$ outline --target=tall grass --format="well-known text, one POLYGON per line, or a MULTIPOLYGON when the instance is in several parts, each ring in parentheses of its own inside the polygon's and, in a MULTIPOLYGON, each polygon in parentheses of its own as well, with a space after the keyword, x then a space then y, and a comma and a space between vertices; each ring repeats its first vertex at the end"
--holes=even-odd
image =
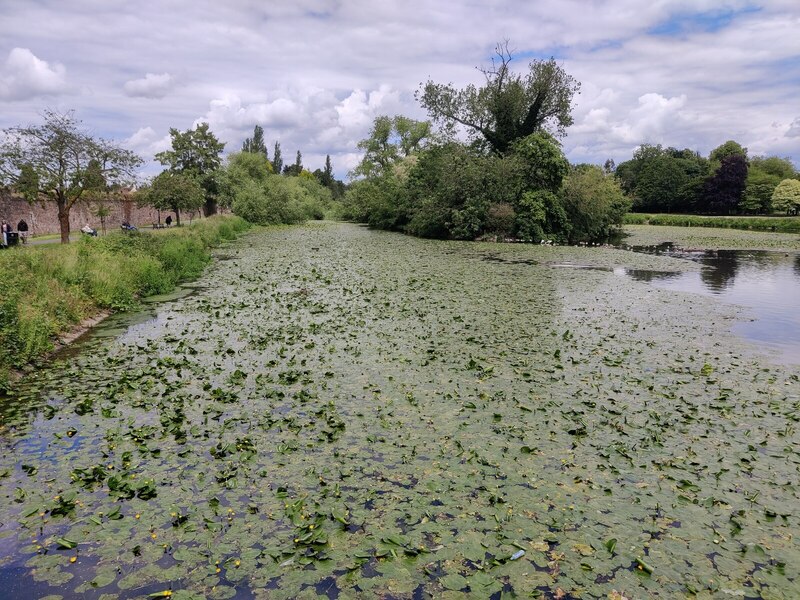
POLYGON ((113 233, 101 238, 85 238, 69 245, 57 244, 16 248, 0 252, 0 381, 0 391, 7 389, 10 370, 22 367, 50 351, 56 337, 102 309, 125 310, 137 305, 139 297, 169 292, 178 282, 198 277, 211 259, 210 248, 225 240, 232 240, 250 226, 245 220, 234 216, 206 218, 186 227, 151 232, 113 233))
POLYGON ((787 233, 800 233, 800 217, 768 217, 712 216, 661 214, 627 213, 624 218, 624 224, 637 225, 641 224, 688 227, 708 227, 763 231, 769 231, 787 233))

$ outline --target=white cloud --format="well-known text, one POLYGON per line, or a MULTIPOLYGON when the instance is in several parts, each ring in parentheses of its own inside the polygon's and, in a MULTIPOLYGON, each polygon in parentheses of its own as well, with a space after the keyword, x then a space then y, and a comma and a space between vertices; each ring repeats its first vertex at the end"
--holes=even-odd
POLYGON ((136 152, 146 156, 151 156, 159 152, 169 149, 171 145, 171 139, 169 135, 161 136, 150 126, 138 129, 133 135, 123 141, 124 146, 136 152))
MULTIPOLYGON (((461 86, 484 79, 474 67, 488 64, 495 42, 508 37, 520 55, 512 65, 523 70, 530 58, 555 56, 583 85, 574 110, 575 122, 564 141, 569 160, 601 163, 608 157, 626 161, 637 144, 649 141, 707 152, 728 138, 767 153, 789 154, 800 164, 796 98, 800 72, 800 4, 795 0, 661 0, 644 5, 640 0, 512 0, 481 2, 471 0, 411 1, 402 4, 361 0, 298 0, 293 3, 198 0, 165 3, 152 0, 128 3, 81 0, 82 10, 70 10, 57 0, 0 4, 0 52, 27 47, 69 66, 70 89, 83 90, 69 100, 86 125, 109 137, 126 137, 147 124, 161 140, 171 126, 182 130, 203 119, 234 150, 258 123, 271 143, 279 139, 286 156, 299 149, 312 160, 330 153, 339 176, 358 153, 356 146, 378 114, 426 117, 412 94, 427 79, 461 86), (162 98, 157 102, 142 102, 142 98, 162 98)), ((0 59, 0 128, 31 121, 54 100, 35 96, 64 90, 64 67, 41 62, 46 83, 30 84, 0 59), (29 102, 7 102, 24 96, 29 102)), ((38 58, 26 57, 28 73, 38 58)))
POLYGON ((50 64, 34 55, 29 49, 16 47, 10 51, 4 66, 0 70, 0 99, 7 100, 26 100, 39 96, 60 94, 66 90, 66 82, 65 78, 66 70, 63 65, 56 63, 50 64))
POLYGON ((152 99, 159 99, 163 98, 171 91, 174 86, 174 78, 167 72, 159 74, 147 73, 144 78, 127 81, 123 87, 125 94, 132 97, 142 97, 152 99))

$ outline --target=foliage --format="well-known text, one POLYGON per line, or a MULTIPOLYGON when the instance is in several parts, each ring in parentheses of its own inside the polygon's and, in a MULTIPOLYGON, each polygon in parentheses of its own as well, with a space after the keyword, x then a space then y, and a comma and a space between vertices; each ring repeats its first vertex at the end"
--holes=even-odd
POLYGON ((98 238, 84 238, 68 247, 48 245, 19 248, 0 253, 0 277, 15 284, 6 287, 0 302, 0 344, 4 350, 0 355, 0 390, 4 386, 11 368, 19 368, 51 351, 56 336, 66 331, 101 309, 125 310, 136 306, 138 297, 168 292, 177 282, 197 277, 210 259, 209 248, 226 239, 232 239, 247 228, 247 223, 236 217, 217 217, 195 222, 191 227, 130 234, 114 233, 98 238))
POLYGON ((264 139, 264 133, 263 128, 259 125, 255 125, 252 139, 249 137, 244 140, 242 147, 242 152, 258 154, 262 155, 266 158, 268 158, 268 151, 264 139))
POLYGON ((716 217, 682 214, 660 214, 628 213, 624 218, 624 224, 690 227, 701 227, 748 230, 790 233, 800 233, 800 219, 782 217, 716 217))
POLYGON ((364 152, 364 156, 359 164, 351 173, 351 177, 369 177, 385 175, 403 158, 419 153, 425 146, 430 139, 430 123, 417 121, 401 116, 390 117, 386 116, 378 116, 374 121, 368 137, 358 143, 358 148, 364 152))
POLYGON ((283 167, 283 162, 280 144, 277 140, 274 146, 272 164, 272 169, 275 174, 281 174, 283 167))
POLYGON ((745 189, 748 171, 747 159, 743 154, 732 153, 722 158, 719 166, 711 177, 706 179, 704 186, 704 199, 709 209, 713 212, 730 214, 736 211, 743 197, 745 189))
POLYGON ((495 153, 505 153, 514 141, 537 132, 551 130, 556 135, 563 135, 566 129, 573 121, 571 114, 573 97, 579 90, 580 84, 557 64, 554 58, 547 60, 533 60, 528 67, 528 73, 524 75, 512 71, 510 66, 513 56, 507 41, 497 45, 495 50, 497 57, 489 68, 482 70, 486 81, 482 87, 470 85, 463 89, 457 89, 451 84, 439 84, 429 80, 417 94, 418 99, 434 121, 444 126, 446 131, 453 132, 457 125, 464 126, 475 141, 486 143, 495 153))
POLYGON ((739 206, 744 213, 769 214, 772 210, 772 195, 776 187, 782 180, 795 178, 797 174, 790 159, 771 156, 767 157, 757 156, 750 159, 744 197, 739 206))
POLYGON ((800 214, 800 180, 794 179, 784 179, 775 189, 772 198, 772 204, 774 209, 778 211, 782 211, 788 214, 800 214))
POLYGON ((218 190, 218 175, 221 164, 221 154, 224 149, 225 144, 219 141, 210 129, 208 123, 200 123, 195 128, 181 132, 174 128, 170 128, 171 149, 155 155, 156 160, 167 167, 170 172, 177 173, 193 178, 203 188, 205 200, 204 213, 208 216, 216 213, 218 190))
POLYGON ((603 241, 617 228, 630 207, 630 200, 624 195, 619 184, 612 176, 605 174, 600 167, 589 165, 573 168, 564 182, 562 195, 565 213, 570 224, 569 233, 569 242, 582 242, 603 241))
POLYGON ((180 211, 193 211, 202 207, 205 200, 204 190, 195 178, 180 172, 164 171, 153 179, 149 187, 142 189, 141 201, 160 210, 170 210, 175 212, 177 225, 180 226, 180 211))
POLYGON ((4 131, 5 139, 0 146, 0 183, 17 188, 28 201, 45 200, 56 203, 60 226, 62 243, 69 243, 70 224, 69 217, 71 207, 89 190, 98 189, 109 186, 121 186, 132 180, 134 171, 142 162, 141 157, 109 141, 93 137, 82 130, 81 124, 72 111, 63 114, 48 110, 44 112, 44 124, 10 128, 4 131))
POLYGON ((251 222, 262 225, 300 222, 310 219, 321 219, 324 215, 325 203, 330 200, 330 193, 316 182, 315 178, 295 177, 288 178, 276 175, 268 175, 265 180, 250 179, 242 180, 240 185, 236 188, 232 203, 232 209, 234 213, 251 222))

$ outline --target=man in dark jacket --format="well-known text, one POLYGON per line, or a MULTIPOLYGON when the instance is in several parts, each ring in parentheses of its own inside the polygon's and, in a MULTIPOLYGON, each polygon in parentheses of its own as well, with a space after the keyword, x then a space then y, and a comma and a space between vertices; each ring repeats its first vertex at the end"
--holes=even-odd
POLYGON ((28 230, 29 230, 28 225, 24 219, 18 223, 17 229, 19 233, 19 237, 21 238, 23 244, 27 244, 28 230))

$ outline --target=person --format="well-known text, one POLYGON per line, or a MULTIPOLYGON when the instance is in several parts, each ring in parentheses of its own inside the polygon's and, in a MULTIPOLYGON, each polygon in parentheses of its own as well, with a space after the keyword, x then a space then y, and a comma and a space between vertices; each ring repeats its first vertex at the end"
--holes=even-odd
POLYGON ((24 219, 18 223, 17 228, 18 232, 23 244, 27 244, 28 229, 29 231, 28 225, 24 219))
POLYGON ((81 228, 82 233, 95 237, 97 236, 97 231, 89 226, 88 222, 83 228, 81 228))
POLYGON ((169 227, 170 227, 172 223, 172 219, 171 215, 168 215, 166 218, 165 222, 168 228, 169 227))
POLYGON ((2 219, 2 223, 0 223, 0 231, 2 234, 2 248, 8 248, 8 235, 11 231, 10 224, 4 219, 2 219))

